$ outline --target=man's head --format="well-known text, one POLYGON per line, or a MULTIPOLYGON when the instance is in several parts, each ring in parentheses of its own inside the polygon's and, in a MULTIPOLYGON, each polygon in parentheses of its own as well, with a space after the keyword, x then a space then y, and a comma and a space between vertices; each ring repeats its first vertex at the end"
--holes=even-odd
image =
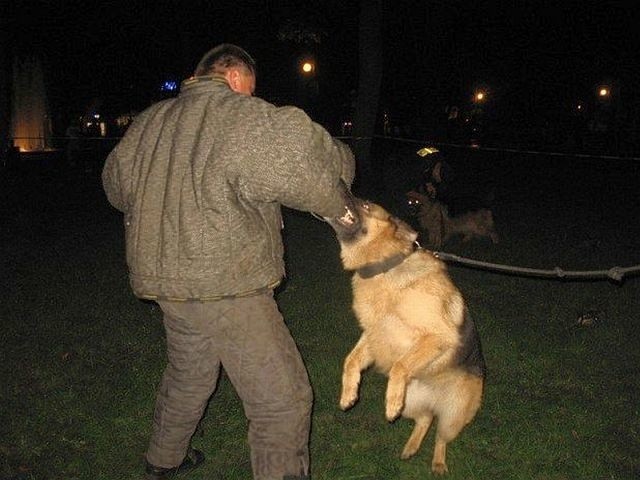
POLYGON ((235 45, 229 44, 221 44, 207 52, 201 59, 194 72, 194 76, 215 75, 219 75, 224 77, 232 90, 245 95, 253 95, 255 88, 256 76, 255 78, 256 65, 254 59, 243 49, 235 45))

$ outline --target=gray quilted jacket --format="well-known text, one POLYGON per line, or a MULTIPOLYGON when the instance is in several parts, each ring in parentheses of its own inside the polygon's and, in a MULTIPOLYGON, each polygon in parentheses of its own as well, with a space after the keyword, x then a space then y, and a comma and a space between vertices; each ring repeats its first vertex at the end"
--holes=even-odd
POLYGON ((211 77, 199 77, 184 82, 179 97, 155 104, 140 114, 107 159, 102 175, 104 189, 111 204, 125 214, 126 254, 132 288, 138 297, 154 299, 214 299, 224 296, 249 294, 257 289, 276 286, 284 274, 280 205, 329 217, 343 214, 344 203, 338 190, 341 178, 350 186, 355 172, 353 155, 347 146, 334 139, 301 110, 294 107, 277 107, 260 99, 233 93, 222 79, 211 77))

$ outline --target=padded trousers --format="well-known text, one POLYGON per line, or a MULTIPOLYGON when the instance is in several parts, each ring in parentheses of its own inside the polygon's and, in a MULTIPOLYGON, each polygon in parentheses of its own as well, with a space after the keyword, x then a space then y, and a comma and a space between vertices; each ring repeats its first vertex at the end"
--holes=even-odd
POLYGON ((254 296, 231 298, 208 302, 191 301, 185 302, 158 301, 164 315, 168 362, 158 391, 154 414, 152 434, 146 457, 151 464, 161 467, 173 467, 179 465, 185 457, 192 436, 215 389, 222 365, 242 402, 249 422, 248 441, 254 480, 281 480, 285 478, 305 478, 309 469, 309 457, 308 446, 313 396, 307 373, 300 354, 277 306, 271 290, 254 296))

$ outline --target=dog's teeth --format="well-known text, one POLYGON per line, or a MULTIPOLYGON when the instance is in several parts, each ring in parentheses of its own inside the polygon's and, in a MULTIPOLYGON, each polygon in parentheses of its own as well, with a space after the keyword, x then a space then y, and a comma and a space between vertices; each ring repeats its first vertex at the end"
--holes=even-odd
POLYGON ((353 214, 349 208, 345 206, 346 213, 339 219, 342 223, 351 225, 355 222, 355 218, 353 214))

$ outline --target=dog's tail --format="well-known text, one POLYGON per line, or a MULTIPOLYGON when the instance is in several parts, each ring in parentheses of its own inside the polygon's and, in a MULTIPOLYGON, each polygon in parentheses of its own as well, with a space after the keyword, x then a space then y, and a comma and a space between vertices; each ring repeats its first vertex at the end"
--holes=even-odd
POLYGON ((463 321, 459 327, 460 343, 456 356, 457 364, 465 370, 474 375, 484 378, 486 375, 486 365, 483 354, 479 336, 475 324, 470 315, 468 308, 465 307, 463 321))

